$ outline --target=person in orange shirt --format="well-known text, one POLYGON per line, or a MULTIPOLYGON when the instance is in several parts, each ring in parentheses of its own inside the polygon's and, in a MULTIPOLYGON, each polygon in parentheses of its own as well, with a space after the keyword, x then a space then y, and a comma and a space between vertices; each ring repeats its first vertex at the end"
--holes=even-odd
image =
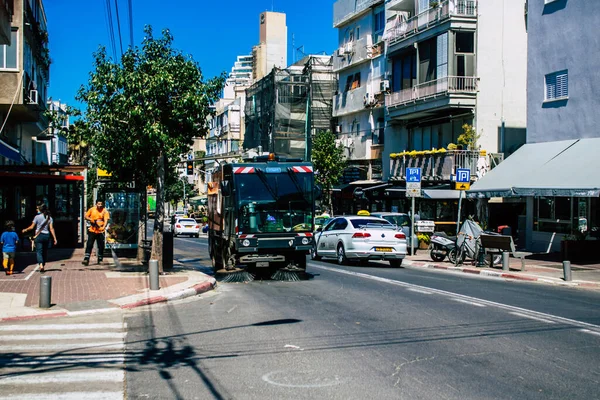
POLYGON ((105 245, 105 230, 110 217, 109 212, 104 207, 104 203, 101 201, 97 201, 95 206, 89 209, 85 216, 85 220, 90 221, 90 226, 88 230, 88 238, 84 258, 82 264, 86 266, 88 265, 92 250, 95 242, 97 243, 97 248, 98 264, 101 264, 103 260, 103 256, 105 245))

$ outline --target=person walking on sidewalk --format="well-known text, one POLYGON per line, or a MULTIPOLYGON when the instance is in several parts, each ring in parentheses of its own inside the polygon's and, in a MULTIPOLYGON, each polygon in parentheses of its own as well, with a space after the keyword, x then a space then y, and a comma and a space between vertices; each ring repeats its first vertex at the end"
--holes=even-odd
POLYGON ((33 229, 35 229, 35 233, 33 237, 37 259, 41 274, 45 272, 45 265, 47 261, 47 255, 50 242, 50 237, 51 235, 55 246, 57 243, 56 235, 53 226, 53 219, 49 210, 45 204, 41 203, 37 207, 37 214, 34 218, 31 226, 28 227, 22 231, 24 233, 33 229))
POLYGON ((89 265, 89 261, 95 241, 97 244, 97 250, 98 264, 101 264, 103 260, 103 256, 105 245, 105 230, 110 217, 109 212, 104 207, 104 203, 101 201, 97 201, 95 206, 89 209, 84 218, 91 223, 88 232, 88 238, 86 246, 84 258, 82 264, 86 266, 89 265))
POLYGON ((12 275, 15 263, 15 256, 17 245, 19 241, 18 235, 15 231, 15 225, 13 221, 9 220, 5 224, 6 231, 0 236, 0 244, 2 245, 3 261, 3 267, 5 271, 6 275, 12 275))

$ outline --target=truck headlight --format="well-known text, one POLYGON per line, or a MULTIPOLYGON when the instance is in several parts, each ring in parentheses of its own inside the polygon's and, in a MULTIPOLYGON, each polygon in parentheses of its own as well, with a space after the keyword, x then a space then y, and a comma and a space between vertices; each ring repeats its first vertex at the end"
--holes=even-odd
POLYGON ((248 247, 250 245, 250 241, 248 239, 244 239, 242 243, 243 246, 248 247))
POLYGON ((305 238, 302 239, 302 243, 303 245, 307 245, 310 241, 310 239, 305 237, 305 238))

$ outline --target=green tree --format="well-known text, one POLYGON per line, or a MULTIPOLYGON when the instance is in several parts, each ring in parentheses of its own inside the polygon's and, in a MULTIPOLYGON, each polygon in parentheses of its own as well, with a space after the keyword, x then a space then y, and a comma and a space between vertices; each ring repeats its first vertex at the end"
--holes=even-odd
POLYGON ((315 181, 323 188, 323 203, 326 204, 331 213, 333 210, 331 196, 332 187, 339 182, 346 164, 343 147, 336 144, 336 136, 330 131, 321 131, 314 136, 312 147, 312 160, 315 171, 315 181))
POLYGON ((165 191, 165 200, 171 202, 175 207, 183 199, 185 204, 185 199, 195 196, 195 186, 189 183, 186 177, 182 176, 168 176, 166 180, 165 191), (184 199, 184 191, 186 198, 184 199), (185 185, 185 191, 183 190, 185 185))
POLYGON ((165 178, 169 173, 173 173, 181 155, 188 153, 194 137, 204 137, 207 117, 211 114, 210 105, 217 101, 224 85, 225 74, 205 81, 198 63, 190 56, 185 55, 172 47, 173 37, 168 30, 163 30, 161 38, 154 38, 152 28, 146 27, 142 45, 128 50, 119 62, 114 62, 108 57, 105 48, 100 48, 94 55, 94 69, 91 73, 87 84, 80 88, 77 99, 86 105, 84 118, 90 129, 85 131, 83 139, 91 148, 91 157, 98 167, 109 171, 116 181, 135 181, 137 188, 152 184, 157 190, 157 206, 151 257, 158 260, 162 272, 162 256, 165 192, 165 178))

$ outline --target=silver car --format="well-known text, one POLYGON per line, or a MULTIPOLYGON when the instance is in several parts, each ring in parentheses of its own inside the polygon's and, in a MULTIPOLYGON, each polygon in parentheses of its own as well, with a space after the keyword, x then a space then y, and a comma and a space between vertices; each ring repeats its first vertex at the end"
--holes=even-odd
POLYGON ((371 260, 389 260, 391 267, 400 267, 403 259, 407 254, 407 248, 406 237, 402 230, 384 219, 366 216, 346 216, 334 218, 321 230, 316 233, 311 254, 312 260, 318 260, 322 257, 335 257, 341 266, 352 260, 356 260, 364 262, 371 260))

